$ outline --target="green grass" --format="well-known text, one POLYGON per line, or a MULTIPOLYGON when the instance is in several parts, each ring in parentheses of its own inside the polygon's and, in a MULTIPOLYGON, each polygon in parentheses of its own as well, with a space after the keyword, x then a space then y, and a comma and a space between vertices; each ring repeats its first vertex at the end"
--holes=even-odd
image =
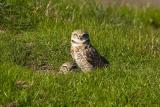
POLYGON ((77 1, 71 0, 70 1, 64 0, 55 0, 50 8, 49 15, 45 17, 45 10, 48 3, 46 0, 36 1, 28 0, 24 2, 20 0, 7 0, 2 2, 4 8, 0 8, 0 12, 2 16, 2 20, 0 22, 0 29, 5 31, 0 34, 0 106, 5 106, 13 102, 16 102, 18 106, 23 107, 55 107, 59 106, 68 107, 96 107, 135 107, 140 106, 156 107, 160 106, 160 44, 160 10, 151 7, 147 7, 142 9, 138 8, 122 7, 104 7, 98 3, 89 1, 80 0, 78 5, 77 1), (76 29, 85 29, 89 32, 92 43, 96 49, 110 61, 110 66, 105 69, 97 69, 96 72, 86 73, 71 73, 64 75, 55 75, 54 73, 58 72, 58 69, 61 64, 72 59, 69 53, 70 45, 70 38, 71 32, 76 29), (26 81, 33 86, 23 89, 16 87, 16 80, 21 80, 26 81))

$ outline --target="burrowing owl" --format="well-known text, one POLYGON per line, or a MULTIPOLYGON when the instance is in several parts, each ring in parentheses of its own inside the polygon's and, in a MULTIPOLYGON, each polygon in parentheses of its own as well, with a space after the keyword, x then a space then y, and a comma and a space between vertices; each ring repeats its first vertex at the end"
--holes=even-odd
POLYGON ((78 68, 77 64, 74 62, 67 62, 63 63, 60 67, 60 72, 59 73, 65 74, 69 72, 75 72, 78 68))
POLYGON ((109 63, 104 57, 99 54, 95 48, 91 45, 88 33, 83 31, 84 30, 77 30, 73 32, 72 31, 71 40, 71 55, 72 57, 80 68, 81 68, 82 71, 90 71, 96 69, 94 68, 106 67, 109 63))

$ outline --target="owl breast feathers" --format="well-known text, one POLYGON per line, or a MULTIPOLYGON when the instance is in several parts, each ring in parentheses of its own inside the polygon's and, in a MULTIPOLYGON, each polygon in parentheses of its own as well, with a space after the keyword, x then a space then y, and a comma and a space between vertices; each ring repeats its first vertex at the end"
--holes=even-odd
POLYGON ((109 62, 102 56, 99 54, 95 48, 88 44, 88 45, 73 47, 71 47, 71 52, 72 58, 76 61, 77 65, 81 68, 82 71, 90 71, 96 69, 94 68, 99 68, 108 66, 109 62))

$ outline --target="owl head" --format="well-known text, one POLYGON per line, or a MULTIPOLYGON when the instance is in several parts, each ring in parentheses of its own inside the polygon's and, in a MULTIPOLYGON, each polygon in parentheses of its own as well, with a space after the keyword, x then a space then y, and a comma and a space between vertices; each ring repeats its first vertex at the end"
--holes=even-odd
POLYGON ((71 44, 74 45, 79 45, 88 44, 89 42, 89 34, 86 32, 82 30, 76 30, 72 32, 71 39, 71 44))
POLYGON ((74 62, 65 62, 65 63, 61 65, 60 69, 60 73, 63 73, 64 74, 68 72, 75 71, 76 71, 77 67, 77 64, 74 62))

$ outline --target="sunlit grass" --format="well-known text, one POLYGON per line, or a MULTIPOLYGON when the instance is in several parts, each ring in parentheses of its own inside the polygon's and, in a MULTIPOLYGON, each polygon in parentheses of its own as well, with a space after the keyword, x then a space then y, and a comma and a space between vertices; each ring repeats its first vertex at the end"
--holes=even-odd
MULTIPOLYGON (((40 4, 41 6, 35 15, 31 14, 39 4, 36 5, 31 1, 27 1, 25 5, 22 1, 20 6, 15 2, 10 2, 20 8, 24 5, 21 18, 13 24, 10 16, 3 16, 1 23, 4 32, 0 34, 0 94, 0 105, 4 106, 15 103, 19 106, 45 107, 68 106, 66 107, 84 106, 99 107, 124 106, 128 107, 135 106, 159 106, 160 104, 159 97, 160 99, 160 75, 159 71, 160 67, 160 29, 159 10, 151 8, 137 9, 126 7, 101 7, 101 5, 87 1, 78 1, 81 5, 77 5, 76 2, 69 2, 64 0, 64 3, 56 0, 51 8, 49 16, 46 16, 44 11, 48 2, 41 0, 45 3, 40 4), (110 66, 105 69, 99 69, 94 72, 88 73, 71 73, 64 75, 60 75, 54 74, 59 71, 59 66, 66 61, 71 60, 70 51, 70 38, 71 32, 76 29, 84 29, 88 31, 90 36, 91 42, 96 49, 109 60, 110 66), (32 87, 24 88, 20 88, 16 87, 16 80, 27 81, 32 87), (25 13, 29 14, 27 17, 30 21, 25 20, 25 13), (31 11, 27 9, 31 7, 31 11), (30 7, 24 7, 28 5, 30 7)), ((17 11, 15 7, 13 11, 17 11)), ((6 3, 10 3, 8 0, 6 3)), ((5 11, 11 11, 6 9, 5 11)))

